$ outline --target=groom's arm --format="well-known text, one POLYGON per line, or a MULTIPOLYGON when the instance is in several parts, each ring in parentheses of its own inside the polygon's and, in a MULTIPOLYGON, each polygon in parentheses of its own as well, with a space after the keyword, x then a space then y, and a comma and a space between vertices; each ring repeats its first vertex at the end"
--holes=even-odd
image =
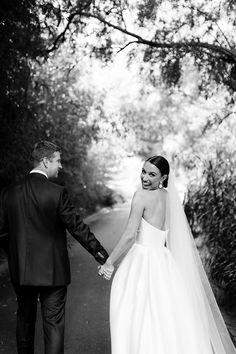
POLYGON ((88 252, 92 254, 97 261, 101 264, 105 263, 109 255, 94 235, 90 230, 87 224, 85 224, 80 216, 77 212, 76 209, 70 199, 67 190, 64 188, 61 194, 59 205, 59 214, 62 221, 66 228, 71 234, 88 252))

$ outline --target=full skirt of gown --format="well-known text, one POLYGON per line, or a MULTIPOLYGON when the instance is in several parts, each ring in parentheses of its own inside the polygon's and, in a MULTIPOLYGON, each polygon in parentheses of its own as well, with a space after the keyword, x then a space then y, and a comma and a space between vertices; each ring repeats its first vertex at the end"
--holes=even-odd
POLYGON ((110 309, 110 322, 112 354, 214 354, 209 339, 208 328, 199 322, 198 314, 195 310, 187 287, 182 278, 174 259, 169 251, 165 246, 167 231, 163 231, 156 228, 142 218, 140 230, 135 243, 122 261, 114 277, 111 290, 110 309))

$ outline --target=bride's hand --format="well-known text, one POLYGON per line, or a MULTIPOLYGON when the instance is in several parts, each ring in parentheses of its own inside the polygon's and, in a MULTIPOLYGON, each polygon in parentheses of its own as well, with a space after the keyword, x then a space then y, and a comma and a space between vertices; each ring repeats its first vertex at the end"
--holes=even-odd
POLYGON ((109 259, 110 258, 108 258, 105 264, 101 266, 98 267, 98 275, 103 276, 105 279, 110 280, 114 270, 114 266, 113 265, 109 259))

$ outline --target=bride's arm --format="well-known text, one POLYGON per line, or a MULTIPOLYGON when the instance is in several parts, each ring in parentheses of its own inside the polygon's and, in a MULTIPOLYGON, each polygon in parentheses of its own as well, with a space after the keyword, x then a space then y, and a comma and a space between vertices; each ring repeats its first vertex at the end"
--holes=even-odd
POLYGON ((132 202, 131 207, 130 213, 126 228, 119 241, 111 253, 105 264, 109 266, 114 265, 114 264, 128 249, 133 242, 136 236, 136 233, 138 229, 143 213, 144 209, 143 197, 143 192, 141 191, 137 191, 134 195, 132 202))

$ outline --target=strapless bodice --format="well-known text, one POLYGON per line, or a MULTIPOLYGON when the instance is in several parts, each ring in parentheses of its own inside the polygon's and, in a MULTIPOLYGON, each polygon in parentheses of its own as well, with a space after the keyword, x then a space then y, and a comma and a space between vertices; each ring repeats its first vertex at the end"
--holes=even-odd
POLYGON ((164 247, 167 236, 168 230, 164 231, 159 229, 155 227, 149 223, 143 218, 142 219, 140 225, 139 231, 136 239, 136 243, 139 244, 146 246, 158 248, 156 247, 164 247))

